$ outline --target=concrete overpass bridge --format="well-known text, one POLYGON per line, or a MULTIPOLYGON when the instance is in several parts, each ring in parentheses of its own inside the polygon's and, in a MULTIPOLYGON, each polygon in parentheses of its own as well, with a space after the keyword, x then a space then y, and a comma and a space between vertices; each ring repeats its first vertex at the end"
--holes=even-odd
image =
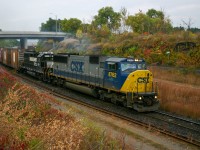
POLYGON ((40 32, 24 31, 0 31, 0 39, 18 39, 20 40, 20 44, 22 49, 27 48, 27 40, 30 39, 53 39, 55 41, 60 41, 64 40, 65 37, 70 35, 62 32, 40 32))

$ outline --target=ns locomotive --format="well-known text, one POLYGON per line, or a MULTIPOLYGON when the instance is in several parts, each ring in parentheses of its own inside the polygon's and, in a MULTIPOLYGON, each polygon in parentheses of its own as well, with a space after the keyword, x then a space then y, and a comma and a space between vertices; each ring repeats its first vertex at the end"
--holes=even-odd
POLYGON ((24 62, 20 68, 21 71, 26 72, 35 76, 45 81, 51 82, 51 83, 64 86, 71 89, 79 91, 83 93, 89 94, 93 96, 98 97, 103 100, 109 100, 113 103, 120 103, 124 105, 122 106, 133 108, 139 112, 154 111, 158 109, 159 105, 159 101, 157 98, 157 87, 153 83, 153 76, 151 72, 146 69, 146 65, 144 60, 140 59, 126 58, 115 57, 101 56, 83 56, 75 54, 58 54, 54 55, 50 52, 40 53, 40 54, 33 51, 26 51, 24 54, 24 62))

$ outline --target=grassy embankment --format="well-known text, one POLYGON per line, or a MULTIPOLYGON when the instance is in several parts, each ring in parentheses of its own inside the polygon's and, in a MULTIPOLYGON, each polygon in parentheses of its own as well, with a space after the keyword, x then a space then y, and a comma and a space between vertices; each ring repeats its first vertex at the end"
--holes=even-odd
POLYGON ((51 103, 58 104, 56 100, 48 95, 44 93, 39 93, 33 89, 28 86, 18 82, 16 79, 10 76, 5 72, 0 72, 0 119, 1 117, 0 126, 0 149, 62 149, 64 148, 69 150, 76 149, 122 149, 122 144, 120 140, 113 140, 110 136, 106 134, 94 125, 89 127, 84 126, 83 123, 85 123, 69 115, 71 113, 65 113, 51 107, 51 103))
POLYGON ((188 116, 194 118, 200 119, 200 108, 199 110, 200 102, 200 76, 199 74, 189 73, 184 71, 172 70, 164 70, 159 68, 153 67, 149 69, 153 72, 155 79, 162 79, 157 81, 158 82, 160 99, 161 99, 161 108, 167 111, 173 112, 181 115, 188 116))

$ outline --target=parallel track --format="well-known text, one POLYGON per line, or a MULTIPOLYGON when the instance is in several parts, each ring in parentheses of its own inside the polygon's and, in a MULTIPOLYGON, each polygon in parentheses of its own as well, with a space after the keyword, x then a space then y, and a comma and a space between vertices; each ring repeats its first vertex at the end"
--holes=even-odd
POLYGON ((158 111, 156 111, 145 115, 149 116, 148 117, 153 119, 157 121, 155 122, 159 122, 156 127, 156 128, 160 128, 161 130, 165 130, 174 136, 181 139, 182 140, 192 144, 200 147, 200 123, 195 121, 174 115, 170 114, 166 112, 158 111))

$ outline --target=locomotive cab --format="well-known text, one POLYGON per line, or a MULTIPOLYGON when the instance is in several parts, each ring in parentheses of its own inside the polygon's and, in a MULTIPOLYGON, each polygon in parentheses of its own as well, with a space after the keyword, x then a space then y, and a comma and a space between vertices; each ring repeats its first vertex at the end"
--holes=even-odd
POLYGON ((141 59, 125 58, 109 58, 108 60, 107 58, 105 65, 104 78, 105 80, 104 84, 105 88, 109 89, 109 90, 125 94, 119 96, 117 93, 115 97, 116 97, 117 101, 121 101, 124 105, 124 106, 133 108, 138 111, 140 112, 151 111, 157 110, 159 106, 159 103, 157 99, 157 90, 156 86, 154 86, 152 73, 148 70, 146 69, 146 65, 145 61, 141 59))
POLYGON ((48 76, 48 72, 50 72, 52 71, 53 57, 53 53, 51 52, 43 52, 39 53, 35 51, 25 51, 24 54, 24 62, 21 67, 21 71, 24 72, 25 72, 33 76, 41 79, 46 80, 47 76, 48 76))

